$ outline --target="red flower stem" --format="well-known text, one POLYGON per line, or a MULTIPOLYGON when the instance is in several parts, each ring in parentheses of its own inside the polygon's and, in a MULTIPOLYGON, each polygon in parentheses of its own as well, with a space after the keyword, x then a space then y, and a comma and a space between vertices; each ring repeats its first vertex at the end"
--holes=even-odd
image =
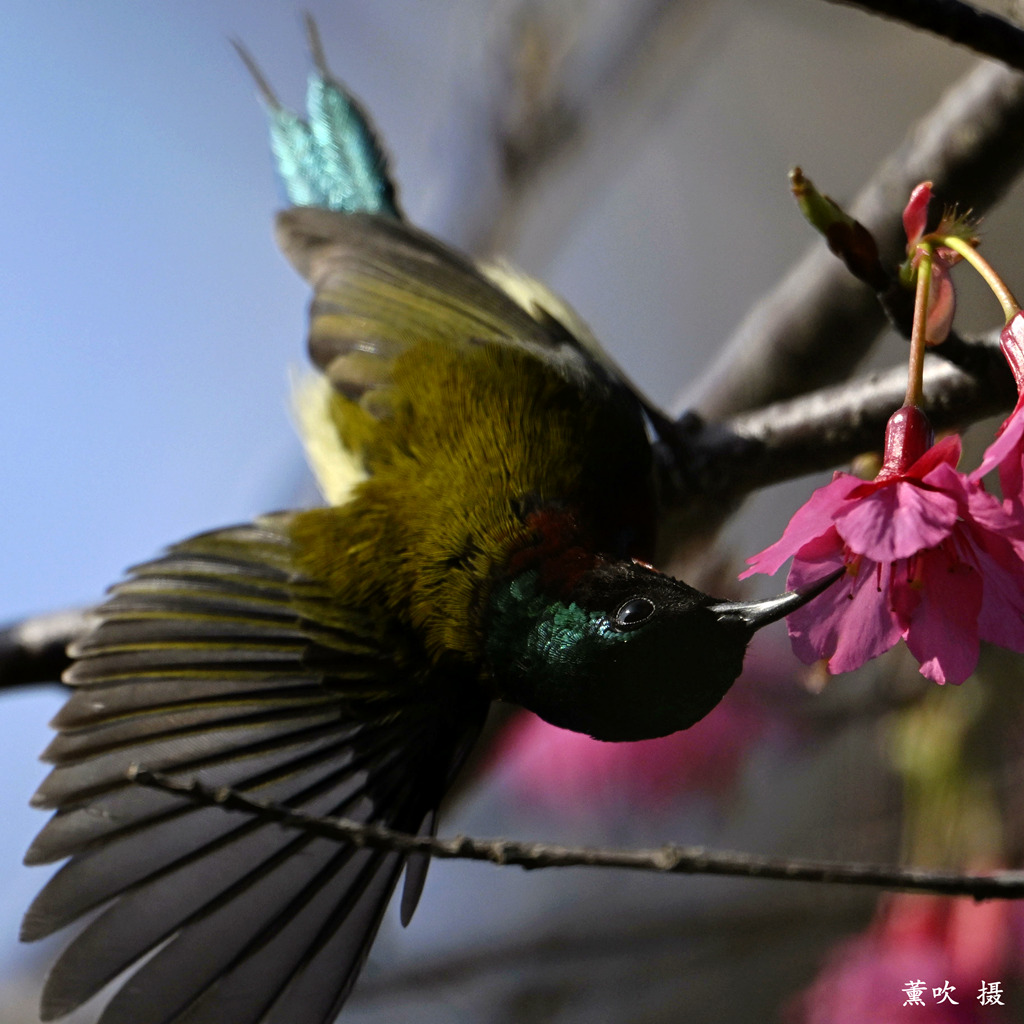
POLYGON ((1020 306, 1007 286, 991 266, 977 251, 972 245, 960 238, 951 235, 935 238, 938 243, 955 251, 978 272, 989 286, 1000 303, 1007 323, 1020 311, 1020 306))
POLYGON ((926 346, 926 328, 932 264, 932 252, 928 245, 922 244, 917 247, 918 256, 916 289, 914 314, 910 342, 910 352, 908 368, 908 382, 904 405, 908 406, 921 407, 923 400, 923 379, 924 357, 926 346))

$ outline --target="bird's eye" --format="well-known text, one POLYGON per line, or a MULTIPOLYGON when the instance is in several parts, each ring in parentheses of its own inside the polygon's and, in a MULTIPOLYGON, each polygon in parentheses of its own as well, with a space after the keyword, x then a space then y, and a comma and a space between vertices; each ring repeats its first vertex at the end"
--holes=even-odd
POLYGON ((648 619, 655 612, 655 605, 650 599, 641 597, 628 600, 618 608, 613 617, 613 624, 620 629, 627 629, 639 625, 648 619))

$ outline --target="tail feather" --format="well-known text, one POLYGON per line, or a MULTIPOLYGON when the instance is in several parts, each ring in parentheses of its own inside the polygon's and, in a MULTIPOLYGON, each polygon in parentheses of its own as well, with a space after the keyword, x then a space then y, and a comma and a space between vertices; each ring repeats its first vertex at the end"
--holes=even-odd
POLYGON ((271 146, 288 200, 293 206, 312 206, 339 212, 367 212, 400 218, 395 186, 389 174, 387 157, 367 114, 360 104, 331 74, 327 67, 315 22, 307 15, 306 26, 316 70, 310 76, 307 94, 307 115, 306 120, 281 105, 251 55, 236 41, 234 46, 255 81, 268 110, 271 146))

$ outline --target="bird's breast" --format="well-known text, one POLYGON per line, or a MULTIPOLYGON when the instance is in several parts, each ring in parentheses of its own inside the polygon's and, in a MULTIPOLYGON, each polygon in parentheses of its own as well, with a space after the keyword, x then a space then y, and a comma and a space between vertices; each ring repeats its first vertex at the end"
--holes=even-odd
POLYGON ((536 509, 565 509, 592 545, 636 547, 631 553, 643 558, 653 529, 649 446, 639 413, 599 393, 590 393, 560 376, 536 356, 509 345, 456 346, 434 343, 408 346, 391 368, 388 385, 375 394, 372 410, 337 392, 331 398, 330 418, 346 451, 353 453, 367 474, 344 505, 299 514, 292 527, 301 556, 328 576, 338 594, 408 623, 421 637, 430 657, 481 658, 482 616, 491 585, 521 551, 537 544, 536 509))

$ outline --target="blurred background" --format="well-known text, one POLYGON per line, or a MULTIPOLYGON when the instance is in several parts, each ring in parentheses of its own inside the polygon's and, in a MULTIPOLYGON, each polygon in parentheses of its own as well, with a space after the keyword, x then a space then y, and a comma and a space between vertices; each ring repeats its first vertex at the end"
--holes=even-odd
MULTIPOLYGON (((270 229, 278 195, 254 87, 227 41, 241 39, 287 105, 301 107, 309 63, 300 12, 315 15, 333 70, 364 100, 386 142, 410 219, 461 247, 500 250, 568 298, 640 388, 665 408, 679 409, 745 313, 815 239, 789 199, 786 172, 798 162, 822 189, 843 202, 974 59, 944 42, 821 0, 694 0, 626 5, 609 0, 387 0, 254 4, 236 0, 180 0, 172 5, 6 0, 0 43, 0 343, 5 371, 0 376, 0 620, 95 600, 127 567, 186 535, 314 498, 288 415, 288 365, 302 365, 306 290, 275 250, 270 229), (566 103, 524 153, 507 143, 507 127, 529 122, 555 67, 566 103)), ((832 944, 867 927, 877 896, 830 887, 573 870, 536 872, 437 862, 415 920, 405 931, 390 916, 343 1019, 358 1022, 701 1022, 770 1020, 815 978, 832 944)), ((744 685, 703 725, 662 745, 611 752, 549 737, 528 721, 512 721, 454 804, 440 831, 622 846, 674 841, 784 855, 883 860, 911 854, 899 822, 907 771, 894 761, 892 702, 866 700, 903 671, 900 651, 828 686, 845 696, 823 705, 807 693, 818 682, 792 659, 783 629, 760 638, 744 685)), ((47 874, 19 863, 43 817, 27 801, 46 770, 37 760, 62 695, 56 690, 1 697, 0 1024, 34 1022, 40 975, 55 949, 18 946, 18 920, 47 874)), ((755 497, 729 528, 716 555, 726 579, 776 535, 814 481, 804 480, 755 497)), ((985 252, 1019 289, 1023 193, 1019 186, 985 224, 985 252)), ((1016 923, 999 918, 1007 936, 1004 990, 1024 960, 1016 923)), ((973 722, 985 716, 968 687, 939 694, 973 722)), ((939 909, 907 934, 947 935, 950 913, 939 909)), ((995 306, 965 306, 962 327, 994 326, 995 306)), ((961 993, 991 976, 992 960, 964 966, 961 993)), ((880 1001, 898 1019, 905 996, 896 976, 880 1001)), ((895 365, 905 350, 890 339, 877 361, 895 365)))

